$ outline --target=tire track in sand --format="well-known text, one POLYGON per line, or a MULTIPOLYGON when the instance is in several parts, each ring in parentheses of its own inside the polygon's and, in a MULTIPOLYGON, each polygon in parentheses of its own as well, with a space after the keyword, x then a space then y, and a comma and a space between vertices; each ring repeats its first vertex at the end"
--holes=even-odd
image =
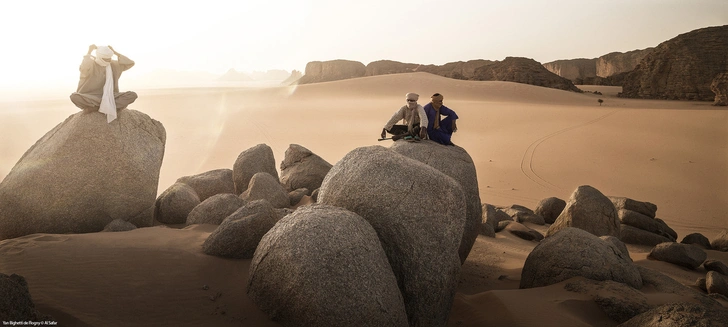
POLYGON ((622 110, 620 109, 616 109, 589 121, 588 121, 553 132, 536 140, 529 145, 523 155, 520 167, 522 174, 541 187, 555 191, 560 191, 564 189, 548 181, 535 172, 533 165, 533 158, 538 147, 545 141, 556 136, 572 130, 598 122, 622 110))

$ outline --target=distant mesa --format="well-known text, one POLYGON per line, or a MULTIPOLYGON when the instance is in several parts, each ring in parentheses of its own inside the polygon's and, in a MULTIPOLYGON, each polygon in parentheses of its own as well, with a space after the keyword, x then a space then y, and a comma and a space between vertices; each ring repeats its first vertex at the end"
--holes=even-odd
POLYGON ((712 82, 718 75, 728 71, 728 25, 702 28, 678 36, 660 44, 640 62, 638 66, 624 78, 623 92, 619 96, 632 98, 714 101, 716 95, 710 88, 712 82))
POLYGON ((516 57, 508 57, 502 61, 479 60, 462 61, 447 63, 443 65, 425 65, 387 60, 374 61, 365 66, 361 62, 344 60, 322 61, 315 61, 307 64, 305 75, 298 80, 297 84, 305 84, 332 81, 359 77, 416 72, 426 72, 450 78, 466 80, 495 81, 507 81, 581 92, 568 80, 550 72, 539 63, 532 59, 516 57))
POLYGON ((543 64, 546 69, 562 77, 569 79, 575 84, 580 85, 584 84, 591 85, 604 85, 621 86, 627 72, 632 71, 646 55, 650 53, 654 48, 647 48, 642 50, 635 50, 623 53, 621 52, 613 52, 597 58, 589 59, 583 58, 575 59, 559 60, 543 64))
POLYGON ((217 79, 220 81, 253 81, 254 79, 249 75, 245 73, 236 71, 236 70, 231 68, 224 74, 217 79))

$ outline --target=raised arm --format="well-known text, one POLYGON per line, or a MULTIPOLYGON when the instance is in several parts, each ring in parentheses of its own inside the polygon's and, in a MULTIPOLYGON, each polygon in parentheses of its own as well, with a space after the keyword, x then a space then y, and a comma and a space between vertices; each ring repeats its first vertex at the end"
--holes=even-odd
POLYGON ((87 54, 84 56, 82 62, 79 67, 79 70, 81 74, 81 78, 83 78, 87 76, 92 68, 94 64, 94 59, 91 55, 91 53, 98 47, 94 44, 93 44, 89 46, 87 54))
POLYGON ((123 71, 127 70, 131 68, 135 65, 135 62, 132 60, 116 51, 111 45, 108 46, 118 58, 118 62, 122 70, 123 71))

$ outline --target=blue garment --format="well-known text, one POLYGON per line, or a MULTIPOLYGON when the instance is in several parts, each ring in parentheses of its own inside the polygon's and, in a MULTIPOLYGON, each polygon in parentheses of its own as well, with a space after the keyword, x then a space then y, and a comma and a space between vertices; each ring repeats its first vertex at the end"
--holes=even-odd
POLYGON ((427 133, 430 139, 439 143, 446 145, 452 144, 451 139, 453 131, 452 128, 452 122, 458 118, 457 114, 454 111, 443 105, 440 108, 440 115, 447 117, 439 121, 439 129, 435 130, 434 125, 435 120, 439 118, 435 116, 437 111, 433 108, 432 103, 429 103, 423 107, 428 119, 427 133))

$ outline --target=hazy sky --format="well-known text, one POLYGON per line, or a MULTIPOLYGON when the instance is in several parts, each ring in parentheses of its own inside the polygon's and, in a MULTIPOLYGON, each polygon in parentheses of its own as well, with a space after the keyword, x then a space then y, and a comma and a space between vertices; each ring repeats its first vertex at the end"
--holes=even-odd
POLYGON ((0 19, 3 45, 0 60, 0 88, 7 90, 19 87, 57 85, 74 87, 78 79, 78 66, 90 43, 107 44, 136 61, 137 65, 127 75, 138 76, 159 69, 186 71, 208 71, 219 75, 231 68, 241 71, 277 69, 304 69, 307 62, 318 60, 347 59, 366 63, 382 59, 425 64, 443 64, 447 62, 474 59, 501 60, 507 56, 529 57, 543 63, 559 59, 592 58, 611 52, 647 48, 696 28, 728 24, 728 0, 554 0, 550 1, 530 0, 489 1, 483 0, 371 0, 363 1, 291 0, 249 1, 244 0, 166 1, 145 0, 81 1, 27 1, 3 1, 0 19))

